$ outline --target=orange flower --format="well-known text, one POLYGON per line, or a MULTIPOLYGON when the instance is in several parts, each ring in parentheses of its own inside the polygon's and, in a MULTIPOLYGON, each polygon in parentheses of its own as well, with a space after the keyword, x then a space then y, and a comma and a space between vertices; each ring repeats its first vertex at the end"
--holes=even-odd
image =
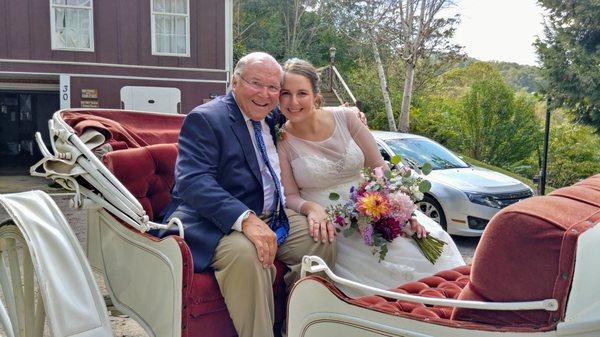
POLYGON ((365 192, 362 196, 358 197, 357 204, 357 208, 359 212, 363 215, 370 216, 376 220, 386 215, 389 209, 389 204, 387 199, 379 192, 365 192))

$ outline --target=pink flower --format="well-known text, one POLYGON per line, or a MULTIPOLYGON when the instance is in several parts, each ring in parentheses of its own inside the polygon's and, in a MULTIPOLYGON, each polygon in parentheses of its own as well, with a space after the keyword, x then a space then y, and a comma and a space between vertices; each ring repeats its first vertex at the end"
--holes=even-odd
POLYGON ((408 195, 404 193, 400 192, 396 192, 389 195, 389 202, 391 205, 391 214, 398 222, 404 223, 410 219, 413 213, 415 207, 414 203, 408 195))
POLYGON ((377 179, 382 179, 384 176, 384 171, 382 167, 377 167, 373 169, 374 174, 377 179))

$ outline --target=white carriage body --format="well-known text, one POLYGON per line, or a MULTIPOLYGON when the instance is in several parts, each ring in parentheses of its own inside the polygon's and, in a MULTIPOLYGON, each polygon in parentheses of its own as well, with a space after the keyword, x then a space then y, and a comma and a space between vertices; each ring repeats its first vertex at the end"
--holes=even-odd
MULTIPOLYGON (((52 150, 47 149, 38 138, 45 159, 32 168, 32 174, 44 176, 75 192, 73 206, 86 208, 88 225, 86 253, 91 268, 102 273, 114 305, 120 311, 134 318, 152 336, 168 337, 191 336, 205 331, 187 332, 185 325, 185 309, 186 275, 190 269, 186 257, 189 251, 183 240, 183 231, 180 223, 165 225, 152 222, 138 200, 106 167, 92 151, 105 143, 102 132, 78 134, 62 118, 63 111, 58 111, 50 123, 52 150), (180 227, 180 236, 170 236, 159 240, 144 232, 153 229, 163 229, 175 225, 180 227)), ((600 262, 600 227, 595 223, 577 238, 575 265, 563 320, 553 329, 545 331, 505 331, 490 329, 477 329, 419 319, 405 315, 396 315, 355 305, 337 291, 332 291, 332 285, 313 277, 302 278, 293 288, 288 304, 288 336, 394 336, 415 337, 438 336, 495 336, 502 337, 525 336, 574 336, 585 337, 600 336, 600 274, 597 269, 600 262)), ((61 269, 45 267, 43 278, 49 282, 58 282, 61 269)), ((90 289, 92 294, 97 294, 97 287, 89 277, 79 278, 79 286, 90 289)), ((326 270, 326 266, 307 261, 304 271, 311 272, 326 270)), ((443 303, 448 306, 475 306, 473 301, 449 300, 443 303)), ((62 309, 54 306, 48 299, 45 303, 49 318, 62 309)), ((78 249, 72 239, 73 235, 66 232, 62 234, 74 252, 78 249)), ((33 260, 41 263, 39 249, 33 248, 31 255, 33 260)), ((492 310, 497 303, 482 304, 492 310)), ((97 311, 97 298, 90 302, 97 311)), ((87 269, 85 260, 81 262, 83 272, 87 269)), ((389 294, 371 288, 372 293, 389 294)), ((407 300, 427 301, 427 298, 407 300)), ((95 111, 81 110, 92 115, 95 111)), ((145 114, 136 113, 142 120, 145 114)))

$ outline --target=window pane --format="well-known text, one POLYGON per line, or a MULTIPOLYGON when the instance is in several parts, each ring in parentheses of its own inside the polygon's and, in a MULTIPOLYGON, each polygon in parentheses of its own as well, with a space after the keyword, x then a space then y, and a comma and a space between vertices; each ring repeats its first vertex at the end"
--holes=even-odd
POLYGON ((156 12, 164 12, 164 0, 153 0, 153 11, 156 12))
POLYGON ((55 4, 64 5, 66 0, 52 0, 52 3, 55 4))
POLYGON ((54 8, 55 14, 55 47, 62 48, 83 48, 87 49, 91 48, 91 22, 90 14, 91 10, 74 8, 54 8))
POLYGON ((175 7, 175 13, 183 14, 187 14, 187 0, 173 0, 176 2, 175 7))
POLYGON ((180 35, 185 35, 186 33, 186 18, 182 17, 177 17, 176 20, 175 24, 176 24, 175 34, 180 35))
MULTIPOLYGON (((91 3, 90 4, 90 0, 66 0, 66 4, 68 5, 75 6, 83 6, 90 7, 91 3)), ((65 1, 63 0, 62 0, 63 2, 65 1)))
POLYGON ((178 36, 177 39, 177 53, 181 54, 185 54, 187 53, 186 38, 185 36, 178 36))
POLYGON ((164 0, 164 12, 167 13, 172 13, 173 11, 173 0, 164 0))
MULTIPOLYGON (((178 54, 186 54, 188 47, 188 37, 187 31, 188 17, 181 17, 177 15, 172 15, 172 11, 179 11, 182 6, 186 6, 180 11, 187 12, 187 0, 153 0, 153 6, 159 3, 164 4, 164 14, 154 14, 155 51, 159 53, 178 54)), ((157 12, 158 7, 154 7, 154 11, 157 12)))

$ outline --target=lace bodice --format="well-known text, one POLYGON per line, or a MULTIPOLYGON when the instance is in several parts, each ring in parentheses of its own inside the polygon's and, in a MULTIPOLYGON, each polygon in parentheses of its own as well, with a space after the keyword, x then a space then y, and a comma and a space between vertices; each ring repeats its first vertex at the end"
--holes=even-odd
POLYGON ((358 119, 354 110, 339 108, 332 111, 335 126, 330 137, 322 141, 311 141, 296 137, 288 133, 285 140, 279 142, 280 160, 284 182, 288 207, 299 210, 304 200, 313 201, 323 206, 330 205, 329 195, 332 191, 340 194, 341 200, 347 200, 350 187, 356 184, 360 176, 361 169, 366 166, 383 165, 383 160, 377 150, 375 142, 367 128, 358 119), (287 179, 287 175, 291 175, 293 179, 287 179))

